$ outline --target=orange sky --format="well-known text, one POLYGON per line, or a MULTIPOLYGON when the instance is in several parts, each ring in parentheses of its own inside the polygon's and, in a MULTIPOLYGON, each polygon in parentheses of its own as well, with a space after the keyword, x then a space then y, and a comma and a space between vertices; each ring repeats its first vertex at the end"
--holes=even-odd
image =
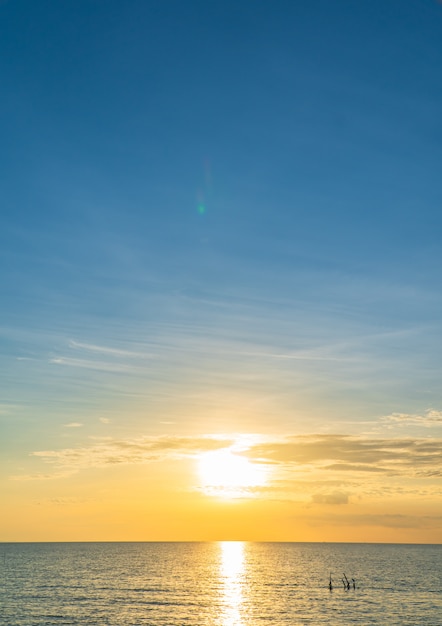
POLYGON ((442 542, 442 244, 441 178, 442 96, 442 3, 433 1, 367 1, 111 0, 11 1, 0 1, 1 148, 0 307, 0 541, 105 540, 213 540, 442 542))
POLYGON ((195 437, 154 436, 124 440, 107 437, 92 439, 85 445, 55 450, 37 451, 27 461, 32 467, 30 473, 18 473, 2 483, 4 513, 0 522, 2 539, 7 541, 104 540, 216 540, 329 541, 440 542, 440 481, 433 475, 440 463, 439 440, 326 435, 285 437, 224 435, 195 437))

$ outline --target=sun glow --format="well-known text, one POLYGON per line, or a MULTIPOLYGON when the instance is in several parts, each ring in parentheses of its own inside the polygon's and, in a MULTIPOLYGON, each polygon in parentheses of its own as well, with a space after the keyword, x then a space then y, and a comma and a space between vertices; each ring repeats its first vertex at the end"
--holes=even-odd
POLYGON ((235 454, 235 447, 204 453, 199 458, 198 468, 203 491, 209 495, 225 498, 237 498, 252 497, 256 496, 254 488, 265 485, 267 478, 267 468, 263 465, 254 464, 245 457, 239 454, 239 449, 235 454))

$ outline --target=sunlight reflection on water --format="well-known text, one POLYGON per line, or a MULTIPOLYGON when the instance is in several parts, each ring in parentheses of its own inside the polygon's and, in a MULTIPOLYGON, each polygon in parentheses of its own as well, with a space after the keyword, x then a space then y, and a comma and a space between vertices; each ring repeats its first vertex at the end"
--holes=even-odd
POLYGON ((220 568, 220 577, 222 585, 222 609, 221 622, 222 626, 242 626, 244 622, 242 621, 241 610, 243 600, 244 568, 244 542, 220 542, 221 553, 220 568))
POLYGON ((366 626, 392 626, 441 625, 442 605, 441 579, 442 549, 441 545, 257 543, 237 542, 211 543, 129 543, 0 544, 0 624, 11 626, 56 626, 63 623, 75 626, 184 626, 341 626, 345 624, 362 624, 366 626), (358 580, 357 590, 345 590, 339 584, 330 592, 328 586, 329 574, 338 581, 344 571, 358 580))

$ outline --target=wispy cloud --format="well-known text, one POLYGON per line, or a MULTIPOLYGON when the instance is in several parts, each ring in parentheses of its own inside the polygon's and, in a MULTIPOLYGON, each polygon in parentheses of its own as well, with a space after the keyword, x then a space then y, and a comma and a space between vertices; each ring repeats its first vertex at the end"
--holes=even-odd
POLYGON ((375 527, 405 529, 434 529, 442 527, 442 516, 424 516, 401 514, 350 514, 346 513, 345 515, 327 515, 327 517, 310 515, 305 518, 308 524, 312 526, 324 526, 367 527, 375 527))
POLYGON ((69 357, 54 357, 49 360, 50 363, 58 365, 89 369, 110 372, 118 372, 120 373, 133 371, 134 368, 123 363, 118 363, 81 359, 77 359, 69 357))
POLYGON ((431 408, 426 411, 422 414, 394 413, 383 417, 383 422, 389 424, 394 424, 400 426, 405 426, 409 425, 422 426, 427 428, 438 427, 442 427, 442 412, 431 408))
POLYGON ((190 437, 143 437, 132 440, 106 440, 87 446, 75 448, 66 448, 58 450, 34 451, 31 456, 38 457, 47 463, 53 464, 64 469, 77 470, 93 467, 103 467, 114 465, 142 464, 148 462, 161 460, 167 457, 193 456, 198 453, 220 449, 232 445, 233 439, 201 437, 194 438, 190 437))
POLYGON ((288 353, 281 352, 277 353, 265 352, 245 352, 239 351, 235 353, 240 356, 259 358, 307 361, 321 361, 344 362, 356 361, 357 359, 353 357, 345 357, 333 356, 325 354, 318 354, 303 352, 286 352, 288 353))
POLYGON ((19 474, 13 475, 9 478, 14 481, 33 481, 37 480, 41 481, 63 479, 73 475, 75 472, 71 470, 59 470, 45 473, 41 472, 37 472, 24 474, 19 474))
POLYGON ((361 472, 378 473, 384 473, 389 470, 383 467, 378 467, 374 465, 361 464, 357 463, 334 463, 326 466, 327 470, 338 472, 348 472, 357 473, 361 472))
POLYGON ((403 438, 379 439, 330 434, 289 437, 282 441, 263 443, 251 447, 245 454, 254 459, 288 465, 312 465, 320 469, 330 469, 347 471, 351 468, 360 472, 368 471, 388 471, 393 474, 404 473, 418 475, 442 469, 442 439, 434 438, 403 438))
POLYGON ((146 364, 145 361, 150 360, 156 356, 153 352, 144 352, 112 347, 93 343, 68 340, 66 348, 62 351, 66 354, 58 354, 50 357, 49 362, 52 364, 114 373, 141 373, 145 371, 146 364))
MULTIPOLYGON (((247 456, 252 463, 268 465, 270 479, 268 483, 257 488, 265 497, 310 499, 313 505, 337 505, 350 504, 349 496, 379 497, 383 494, 419 496, 425 495, 422 481, 426 481, 431 496, 435 494, 436 484, 442 474, 442 439, 426 438, 379 439, 338 435, 314 434, 258 442, 252 437, 243 441, 235 454, 247 456), (383 475, 389 477, 388 484, 382 479, 383 475), (408 493, 405 487, 404 479, 408 485, 408 493)), ((86 468, 141 464, 173 458, 193 457, 204 452, 230 447, 240 441, 237 436, 212 436, 191 437, 169 436, 145 436, 127 440, 107 438, 89 441, 86 446, 36 451, 30 455, 54 466, 55 471, 76 472, 86 468)))
POLYGON ((12 413, 19 408, 18 405, 14 404, 6 404, 0 403, 0 415, 7 415, 12 413))
POLYGON ((314 494, 312 497, 312 502, 316 504, 335 505, 345 505, 349 503, 349 498, 348 494, 344 493, 336 492, 332 492, 334 493, 314 494))
POLYGON ((46 506, 67 507, 85 503, 91 500, 85 498, 67 497, 55 497, 53 498, 47 498, 35 500, 32 504, 39 506, 46 506))
POLYGON ((132 351, 124 349, 116 348, 94 344, 72 340, 70 340, 68 345, 72 348, 89 352, 108 355, 117 357, 134 358, 150 358, 156 355, 151 353, 132 351))
POLYGON ((65 424, 64 423, 64 427, 67 428, 79 428, 83 426, 83 424, 79 422, 73 422, 65 424))

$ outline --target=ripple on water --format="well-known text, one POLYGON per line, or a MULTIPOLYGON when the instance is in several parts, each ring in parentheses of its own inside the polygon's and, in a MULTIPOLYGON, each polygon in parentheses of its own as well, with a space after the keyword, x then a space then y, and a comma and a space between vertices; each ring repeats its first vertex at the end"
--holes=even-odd
POLYGON ((442 546, 410 546, 349 544, 209 543, 165 543, 99 544, 0 544, 2 623, 12 626, 48 626, 52 624, 128 626, 152 625, 159 626, 225 626, 351 624, 405 626, 441 623, 442 607, 442 546), (344 574, 357 580, 357 589, 344 590, 341 580, 344 574), (328 590, 330 572, 334 582, 333 591, 328 590))

